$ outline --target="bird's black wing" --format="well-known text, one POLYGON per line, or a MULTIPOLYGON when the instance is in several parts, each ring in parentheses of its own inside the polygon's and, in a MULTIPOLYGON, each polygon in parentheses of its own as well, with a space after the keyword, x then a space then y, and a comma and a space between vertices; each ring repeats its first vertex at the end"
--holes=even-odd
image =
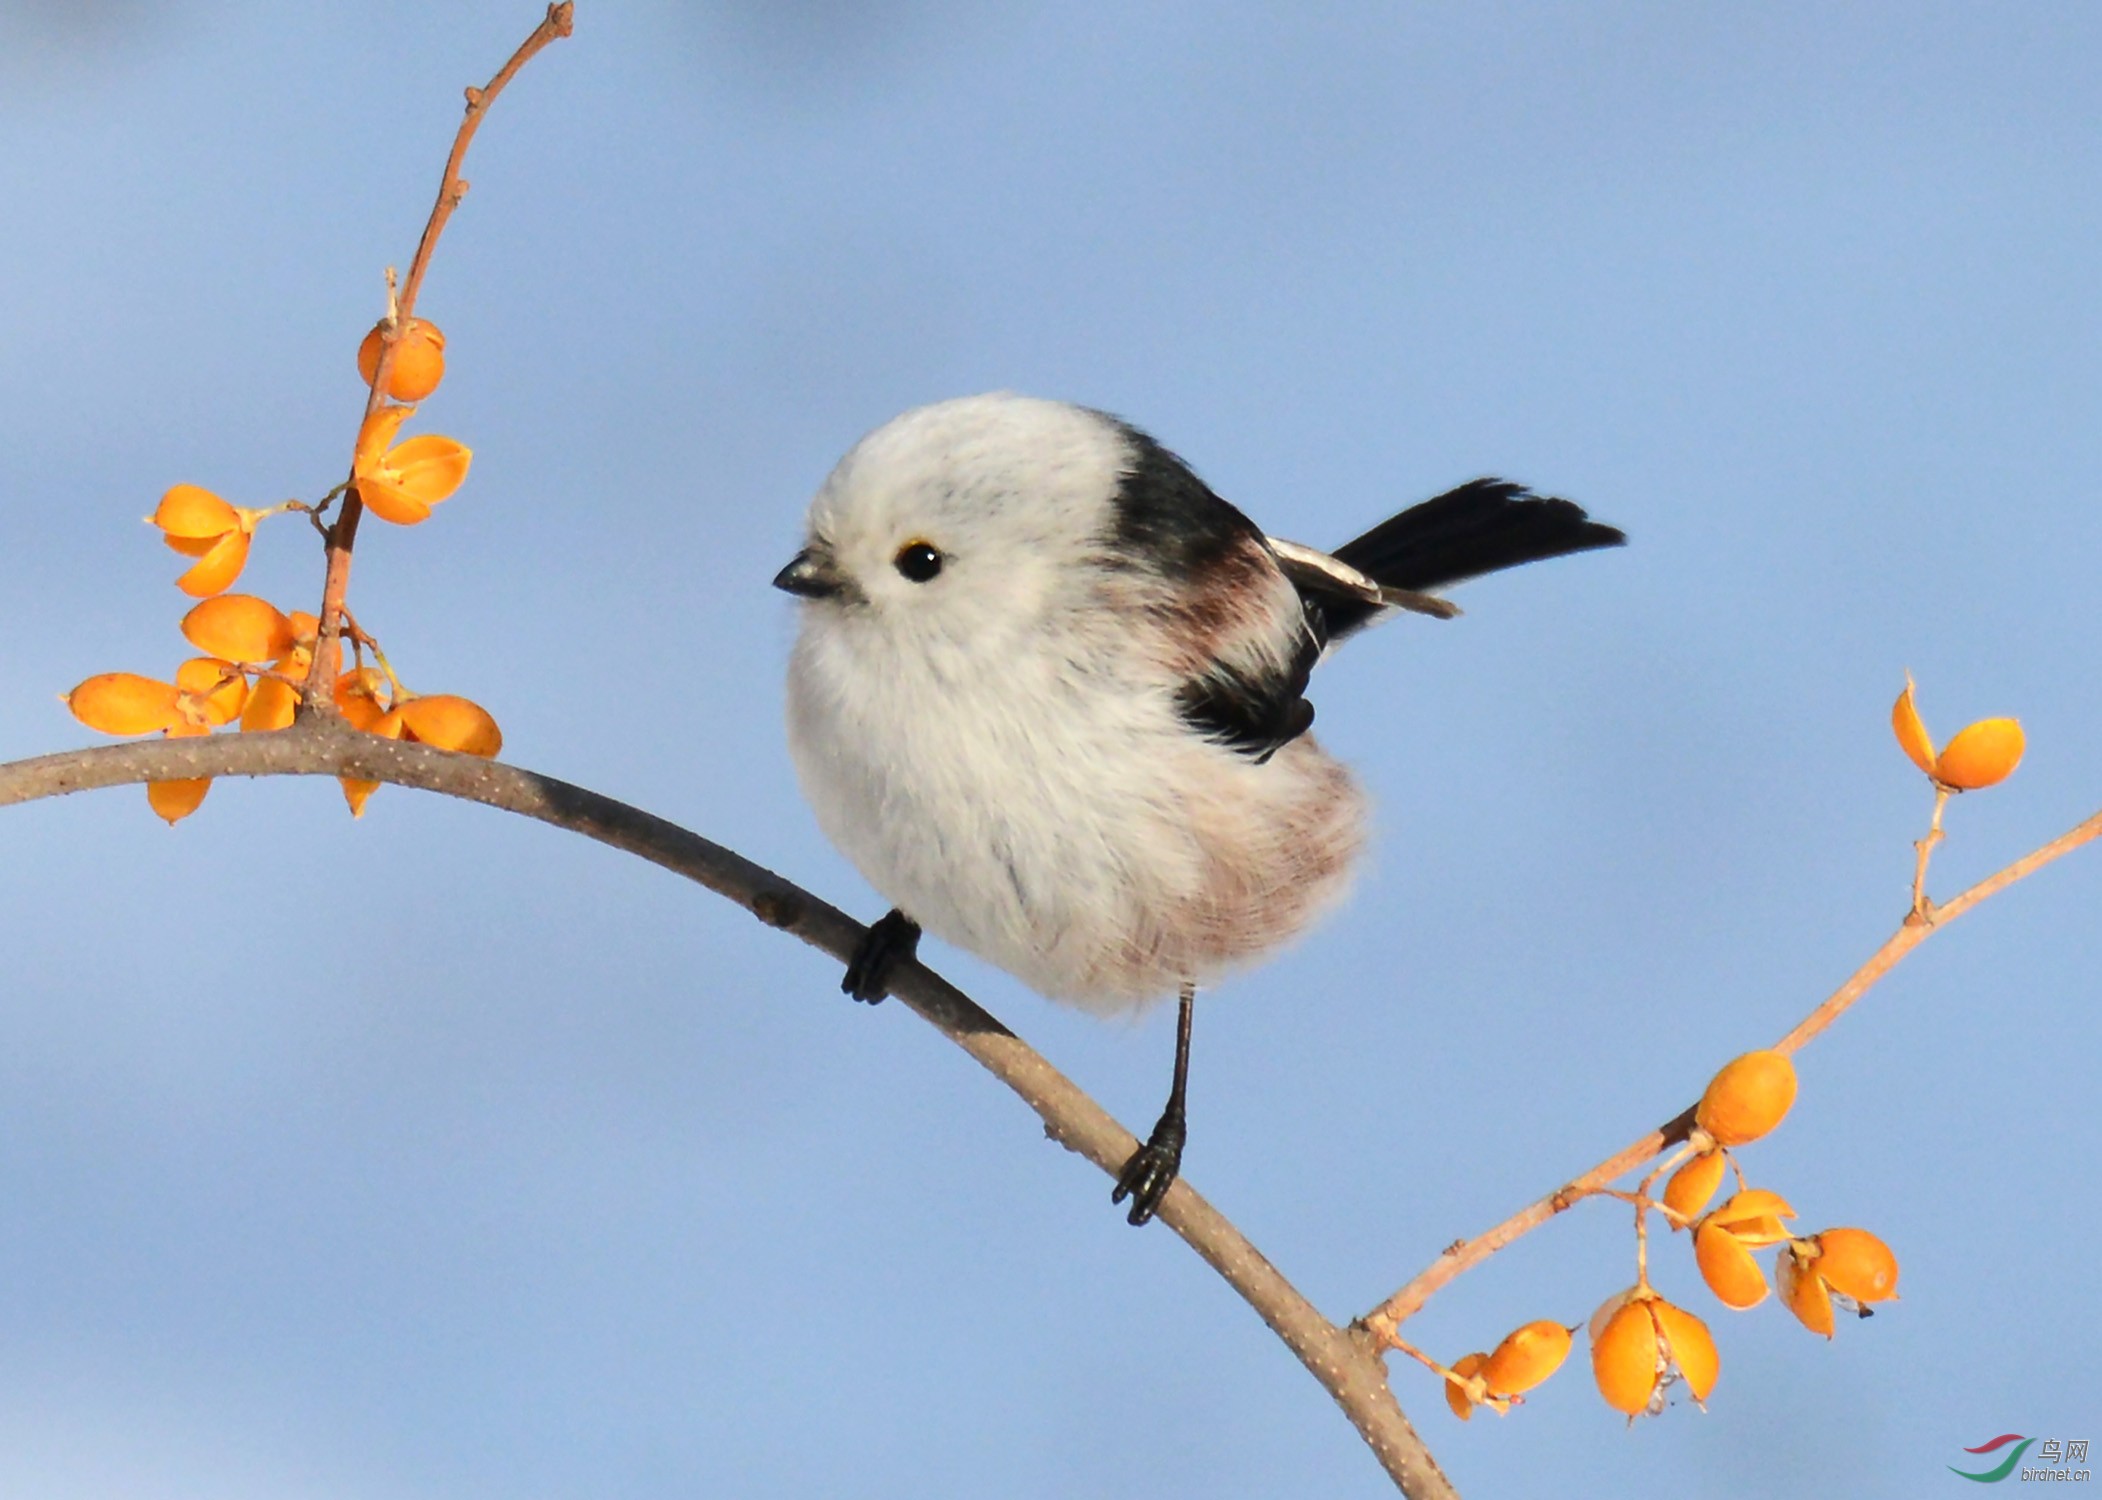
POLYGON ((1143 569, 1169 583, 1169 628, 1187 633, 1206 660, 1178 689, 1177 706, 1185 722, 1195 731, 1257 761, 1265 761, 1309 728, 1315 713, 1304 692, 1321 647, 1311 615, 1290 659, 1282 664, 1245 638, 1249 590, 1259 591, 1279 567, 1261 530, 1235 507, 1212 491, 1181 459, 1135 427, 1116 422, 1128 445, 1128 457, 1112 506, 1112 533, 1101 556, 1112 567, 1143 569))
MULTIPOLYGON (((1581 507, 1565 499, 1536 496, 1520 484, 1484 477, 1411 507, 1334 550, 1333 556, 1388 587, 1421 591, 1535 561, 1625 543, 1620 530, 1591 520, 1581 507)), ((1302 578, 1300 585, 1328 640, 1338 639, 1369 622, 1381 610, 1364 599, 1310 588, 1302 578)))
POLYGON ((1176 698, 1182 718, 1193 728, 1260 763, 1311 728, 1316 712, 1304 693, 1321 649, 1311 630, 1287 674, 1248 672, 1221 660, 1210 671, 1185 681, 1176 698))

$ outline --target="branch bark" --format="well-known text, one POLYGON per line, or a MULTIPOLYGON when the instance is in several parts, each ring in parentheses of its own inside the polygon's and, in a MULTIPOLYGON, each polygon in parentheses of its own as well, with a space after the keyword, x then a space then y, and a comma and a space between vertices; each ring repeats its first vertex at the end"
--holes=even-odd
MULTIPOLYGON (((741 906, 762 921, 846 962, 865 930, 861 924, 797 885, 734 852, 652 814, 585 788, 502 763, 362 734, 325 718, 284 730, 126 743, 0 764, 0 806, 115 785, 220 775, 352 776, 457 797, 576 832, 679 874, 741 906)), ((1341 1327, 1321 1314, 1228 1219, 1179 1178, 1157 1215, 1243 1298, 1331 1395, 1403 1494, 1413 1500, 1455 1500, 1456 1493, 1390 1392, 1382 1349, 1360 1329, 1341 1327)), ((1019 1037, 933 971, 915 962, 900 967, 891 992, 1017 1094, 1042 1119, 1046 1134, 1114 1178, 1138 1143, 1133 1134, 1019 1037)))

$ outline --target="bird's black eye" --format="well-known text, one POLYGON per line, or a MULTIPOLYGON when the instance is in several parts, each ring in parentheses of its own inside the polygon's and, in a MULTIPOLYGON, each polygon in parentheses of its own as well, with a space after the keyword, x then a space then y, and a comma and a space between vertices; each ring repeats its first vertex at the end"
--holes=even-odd
POLYGON ((929 582, 940 573, 944 562, 943 553, 925 541, 914 541, 901 548, 894 558, 894 566, 903 577, 915 583, 929 582))

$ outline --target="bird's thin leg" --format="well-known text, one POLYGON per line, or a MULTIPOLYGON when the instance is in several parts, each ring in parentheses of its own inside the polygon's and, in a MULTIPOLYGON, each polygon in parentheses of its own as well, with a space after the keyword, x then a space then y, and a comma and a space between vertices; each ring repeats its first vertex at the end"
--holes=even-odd
POLYGON ((894 909, 869 927, 849 962, 841 986, 842 990, 856 1000, 874 1004, 885 998, 889 992, 889 981, 898 966, 913 959, 921 933, 921 927, 899 910, 894 909))
POLYGON ((1181 990, 1173 1080, 1168 1102, 1146 1142, 1137 1150, 1123 1168, 1112 1196, 1113 1203, 1121 1203, 1128 1195, 1133 1199, 1127 1222, 1137 1227, 1149 1221, 1178 1174, 1182 1152, 1187 1138, 1186 1095, 1195 993, 1195 984, 1185 983, 1181 990))

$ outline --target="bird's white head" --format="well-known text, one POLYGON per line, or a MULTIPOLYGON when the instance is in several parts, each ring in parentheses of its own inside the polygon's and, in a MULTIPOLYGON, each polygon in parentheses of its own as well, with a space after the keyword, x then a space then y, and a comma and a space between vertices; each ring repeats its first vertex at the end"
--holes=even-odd
POLYGON ((837 465, 811 502, 804 549, 774 582, 809 601, 810 625, 829 618, 839 628, 927 651, 997 654, 1011 648, 1020 635, 1040 628, 1047 613, 1073 601, 1112 524, 1112 504, 1130 459, 1130 442, 1122 425, 1094 411, 1055 401, 994 392, 909 410, 863 438, 837 465))

